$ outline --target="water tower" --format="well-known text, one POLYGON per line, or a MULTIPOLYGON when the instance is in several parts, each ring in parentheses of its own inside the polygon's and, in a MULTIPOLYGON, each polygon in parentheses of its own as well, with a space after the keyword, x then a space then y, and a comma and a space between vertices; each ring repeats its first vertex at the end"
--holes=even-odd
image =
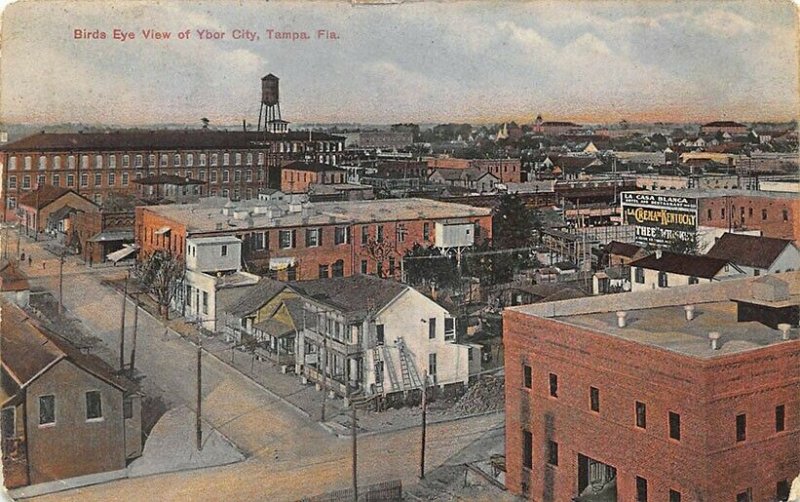
POLYGON ((265 131, 275 133, 287 132, 288 122, 282 120, 281 117, 279 99, 279 78, 271 73, 262 78, 262 95, 259 116, 258 130, 262 131, 262 116, 264 117, 263 126, 265 131))

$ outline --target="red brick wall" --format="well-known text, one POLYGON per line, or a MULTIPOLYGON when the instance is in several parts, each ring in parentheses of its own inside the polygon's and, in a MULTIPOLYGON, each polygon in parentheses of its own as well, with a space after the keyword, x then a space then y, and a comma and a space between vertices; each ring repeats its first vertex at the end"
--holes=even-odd
POLYGON ((698 205, 699 225, 720 228, 743 228, 757 230, 761 230, 764 236, 796 240, 800 239, 800 199, 786 199, 751 196, 736 196, 726 198, 700 199, 698 205), (766 211, 766 219, 764 219, 762 211, 766 211), (784 210, 788 213, 784 221, 784 210))
POLYGON ((185 250, 185 242, 187 234, 185 225, 179 223, 150 211, 147 207, 136 207, 135 212, 134 234, 136 244, 140 246, 139 254, 140 258, 148 255, 157 249, 170 249, 175 256, 182 257, 185 250), (158 235, 154 233, 164 226, 170 227, 171 231, 166 235, 158 235))
MULTIPOLYGON (((682 492, 684 500, 730 501, 747 488, 753 488, 754 500, 770 500, 780 479, 791 479, 800 469, 800 454, 795 447, 800 439, 800 395, 797 391, 800 380, 800 343, 794 342, 761 349, 756 360, 749 354, 721 357, 708 362, 548 320, 506 311, 504 315, 506 386, 506 442, 507 484, 512 492, 521 494, 523 481, 529 484, 529 500, 561 502, 578 495, 578 453, 616 467, 618 481, 617 492, 619 501, 635 500, 635 475, 647 479, 649 500, 667 500, 669 488, 682 492), (533 432, 533 470, 522 469, 522 427, 533 432), (748 413, 748 440, 739 446, 735 442, 735 414, 748 413), (668 411, 681 413, 681 441, 668 438, 668 411), (544 445, 548 439, 559 442, 559 466, 546 466, 544 445), (786 404, 786 433, 774 434, 774 405, 786 404), (635 401, 647 404, 647 430, 635 428, 635 401), (600 414, 589 410, 589 386, 600 389, 600 414), (548 373, 558 374, 559 398, 548 396, 548 373), (523 362, 532 366, 532 390, 523 388, 523 362)), ((608 322, 615 322, 612 311, 608 322)))
POLYGON ((307 193, 309 185, 314 184, 341 184, 346 182, 345 172, 341 170, 321 172, 313 172, 309 171, 283 168, 281 171, 281 191, 285 193, 307 193))

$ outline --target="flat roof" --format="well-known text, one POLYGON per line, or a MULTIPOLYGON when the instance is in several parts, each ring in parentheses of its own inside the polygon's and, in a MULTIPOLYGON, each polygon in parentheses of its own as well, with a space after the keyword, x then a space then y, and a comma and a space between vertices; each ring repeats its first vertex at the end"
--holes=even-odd
POLYGON ((434 220, 483 217, 491 215, 491 209, 475 207, 469 205, 414 198, 304 203, 305 211, 289 212, 289 201, 266 201, 254 199, 232 203, 222 197, 209 197, 192 204, 147 206, 145 210, 186 225, 189 234, 264 228, 278 228, 336 224, 356 224, 423 219, 434 220), (248 218, 238 219, 232 216, 233 210, 249 210, 248 218), (226 203, 231 211, 231 215, 222 214, 226 203), (264 212, 270 209, 274 212, 271 218, 264 212))
POLYGON ((625 191, 621 193, 646 193, 659 196, 670 197, 680 197, 700 199, 705 198, 717 198, 729 196, 740 196, 759 197, 775 199, 797 199, 797 194, 786 192, 778 192, 758 190, 730 189, 677 189, 675 190, 643 191, 625 191))
POLYGON ((188 237, 186 240, 191 243, 197 245, 224 244, 238 244, 242 242, 236 236, 229 235, 224 236, 202 237, 188 237))
MULTIPOLYGON (((544 318, 593 331, 703 359, 738 353, 781 343, 798 343, 796 326, 789 342, 783 340, 780 331, 757 322, 738 322, 737 317, 737 301, 760 302, 753 298, 752 284, 759 276, 725 282, 684 286, 659 290, 613 294, 512 307, 507 310, 544 318), (708 332, 720 332, 719 350, 711 350, 708 332), (617 311, 627 311, 626 326, 620 329, 617 324, 617 311), (687 304, 695 306, 694 320, 686 320, 684 308, 687 304)), ((790 298, 780 302, 760 303, 771 306, 800 305, 800 271, 772 275, 788 283, 790 298)))

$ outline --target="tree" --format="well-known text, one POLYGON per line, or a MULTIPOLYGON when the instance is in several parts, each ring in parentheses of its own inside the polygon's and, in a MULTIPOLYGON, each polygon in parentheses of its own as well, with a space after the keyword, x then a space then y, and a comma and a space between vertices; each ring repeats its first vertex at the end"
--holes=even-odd
POLYGON ((541 221, 536 212, 526 206, 519 196, 515 194, 506 194, 501 197, 500 203, 493 217, 493 243, 495 249, 503 249, 525 247, 531 247, 535 242, 535 232, 541 225, 541 221))
POLYGON ((168 250, 158 249, 142 260, 135 268, 135 273, 145 290, 154 297, 159 306, 160 313, 163 317, 168 318, 169 307, 183 281, 185 273, 185 264, 182 259, 175 256, 168 250))
POLYGON ((699 245, 696 232, 688 232, 674 231, 668 239, 667 250, 675 253, 693 255, 697 255, 699 252, 699 245))
POLYGON ((424 247, 419 244, 415 244, 412 249, 408 250, 403 259, 406 282, 413 286, 428 286, 435 282, 438 287, 456 287, 459 283, 459 278, 455 262, 451 257, 444 256, 434 247, 424 247))

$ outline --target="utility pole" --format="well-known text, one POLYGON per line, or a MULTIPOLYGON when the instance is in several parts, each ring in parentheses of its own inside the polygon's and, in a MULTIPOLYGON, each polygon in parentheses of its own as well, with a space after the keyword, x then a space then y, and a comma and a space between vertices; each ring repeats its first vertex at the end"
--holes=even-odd
POLYGON ((358 502, 357 464, 357 427, 356 404, 351 397, 350 383, 348 379, 347 385, 348 393, 348 401, 350 402, 351 410, 351 426, 352 448, 352 476, 353 498, 354 502, 358 502))
POLYGON ((134 295, 135 299, 134 324, 133 329, 132 344, 132 348, 130 358, 130 365, 129 369, 131 377, 135 376, 134 375, 135 367, 135 359, 137 338, 138 322, 139 298, 139 292, 134 295))
POLYGON ((128 281, 130 276, 130 272, 128 269, 126 276, 124 284, 124 289, 122 301, 121 321, 120 330, 120 353, 119 357, 120 365, 120 372, 124 371, 124 354, 125 320, 127 299, 128 285, 128 281))
POLYGON ((201 363, 202 349, 200 336, 198 333, 197 355, 196 360, 197 392, 196 415, 196 444, 198 452, 202 450, 202 425, 201 421, 202 383, 202 368, 201 363))
POLYGON ((327 335, 327 321, 323 327, 319 326, 320 321, 318 315, 317 324, 317 329, 323 329, 323 355, 322 383, 323 399, 321 409, 321 422, 325 422, 325 417, 327 394, 327 344, 328 340, 327 335))
POLYGON ((58 310, 59 314, 64 314, 63 297, 63 270, 65 259, 65 254, 62 252, 59 258, 59 306, 58 310))
POLYGON ((426 422, 427 400, 427 371, 423 372, 422 387, 422 423, 421 440, 420 463, 419 479, 424 479, 425 475, 425 459, 426 437, 426 422))

